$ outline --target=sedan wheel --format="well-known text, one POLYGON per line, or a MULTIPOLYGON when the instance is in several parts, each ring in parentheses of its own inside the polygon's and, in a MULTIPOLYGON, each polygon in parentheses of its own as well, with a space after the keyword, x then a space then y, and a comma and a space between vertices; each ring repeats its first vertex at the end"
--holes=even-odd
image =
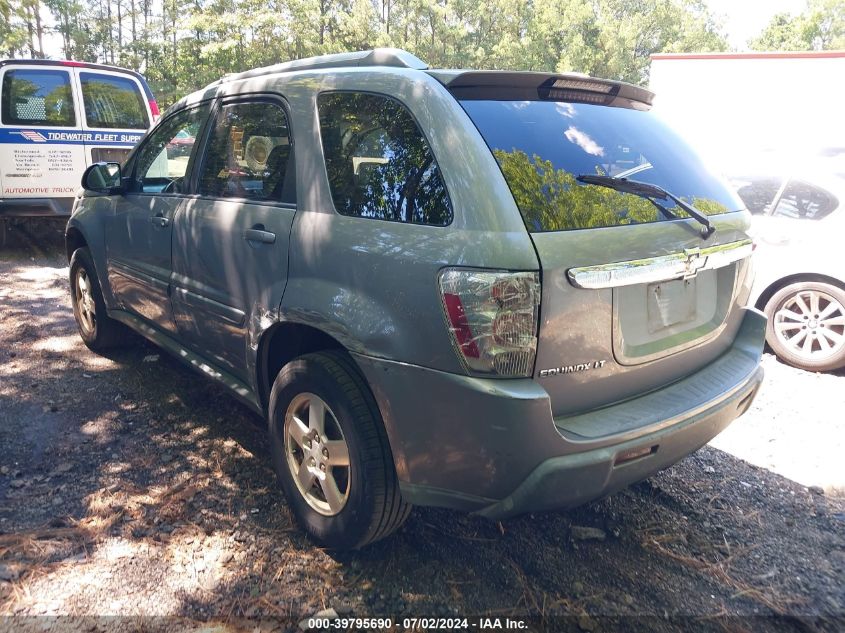
POLYGON ((769 321, 767 340, 777 355, 783 360, 798 367, 813 371, 826 371, 845 365, 845 291, 832 285, 819 282, 803 282, 788 286, 775 294, 766 306, 766 311, 769 321))

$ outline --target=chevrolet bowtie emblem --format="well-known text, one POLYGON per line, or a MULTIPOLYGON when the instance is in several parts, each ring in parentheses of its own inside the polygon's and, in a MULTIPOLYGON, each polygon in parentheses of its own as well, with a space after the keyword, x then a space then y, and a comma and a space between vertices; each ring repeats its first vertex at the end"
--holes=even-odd
POLYGON ((684 275, 683 277, 685 280, 695 278, 699 270, 703 268, 707 260, 707 256, 702 256, 699 248, 694 248, 692 249, 685 249, 685 254, 687 258, 684 264, 684 275))

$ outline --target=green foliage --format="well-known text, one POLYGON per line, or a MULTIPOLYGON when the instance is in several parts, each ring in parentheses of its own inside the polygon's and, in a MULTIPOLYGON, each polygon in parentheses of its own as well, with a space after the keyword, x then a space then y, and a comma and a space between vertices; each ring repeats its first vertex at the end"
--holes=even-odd
MULTIPOLYGON (((536 155, 529 157, 525 152, 515 149, 511 151, 493 150, 498 162, 526 224, 530 230, 554 231, 593 228, 653 222, 663 217, 655 204, 648 199, 637 195, 619 192, 610 188, 593 185, 583 185, 576 181, 575 175, 563 169, 556 169, 551 162, 536 155)), ((714 200, 697 197, 692 202, 693 207, 707 215, 721 214, 729 211, 724 205, 714 200)), ((671 205, 670 213, 679 218, 691 217, 679 207, 671 205)))
POLYGON ((536 155, 530 158, 526 153, 519 150, 508 151, 494 150, 495 155, 528 228, 549 231, 580 229, 650 222, 659 220, 659 213, 656 207, 646 199, 632 194, 621 193, 605 187, 578 184, 574 175, 563 169, 555 169, 552 163, 536 155))
MULTIPOLYGON (((30 47, 32 40, 28 35, 27 22, 30 18, 30 3, 21 2, 14 0, 0 0, 0 55, 11 57, 35 53, 30 47)), ((29 26, 33 26, 30 21, 29 26)))
POLYGON ((804 11, 795 17, 785 13, 776 14, 760 35, 748 43, 753 50, 805 51, 822 50, 836 50, 845 48, 845 0, 811 0, 804 11))
POLYGON ((0 49, 13 56, 38 55, 33 8, 41 6, 52 15, 65 57, 123 65, 144 72, 164 106, 226 73, 317 54, 390 46, 407 49, 436 67, 488 68, 575 71, 640 83, 646 82, 650 55, 655 52, 725 50, 726 40, 701 0, 457 0, 155 0, 0 0, 0 49))

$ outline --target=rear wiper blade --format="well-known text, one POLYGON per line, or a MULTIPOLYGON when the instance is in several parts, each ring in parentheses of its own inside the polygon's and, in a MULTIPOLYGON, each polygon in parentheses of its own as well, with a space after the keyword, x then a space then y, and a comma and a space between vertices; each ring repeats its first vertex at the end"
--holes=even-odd
POLYGON ((715 232, 715 228, 705 214, 673 194, 659 186, 634 180, 600 175, 577 175, 576 180, 583 183, 607 187, 623 193, 628 193, 640 196, 649 200, 665 214, 671 217, 677 217, 662 206, 656 203, 654 199, 664 200, 669 199, 686 212, 703 226, 701 233, 703 239, 707 239, 715 232))

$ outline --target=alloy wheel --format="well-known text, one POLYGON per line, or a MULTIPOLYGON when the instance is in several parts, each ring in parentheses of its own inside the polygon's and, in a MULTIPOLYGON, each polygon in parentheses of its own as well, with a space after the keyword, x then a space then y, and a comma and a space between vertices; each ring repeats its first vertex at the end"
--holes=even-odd
POLYGON ((80 267, 76 275, 76 281, 75 285, 76 297, 80 322, 80 326, 86 335, 92 333, 96 325, 96 308, 90 280, 84 268, 80 267))
POLYGON ((822 291, 816 290, 803 290, 787 298, 775 313, 773 326, 778 339, 795 353, 808 360, 816 360, 836 354, 845 346, 845 307, 834 297, 822 291))
POLYGON ((285 415, 284 436, 286 462, 298 490, 311 508, 325 516, 336 516, 348 502, 351 483, 349 449, 341 428, 329 406, 317 395, 310 393, 301 393, 292 400, 285 415))

